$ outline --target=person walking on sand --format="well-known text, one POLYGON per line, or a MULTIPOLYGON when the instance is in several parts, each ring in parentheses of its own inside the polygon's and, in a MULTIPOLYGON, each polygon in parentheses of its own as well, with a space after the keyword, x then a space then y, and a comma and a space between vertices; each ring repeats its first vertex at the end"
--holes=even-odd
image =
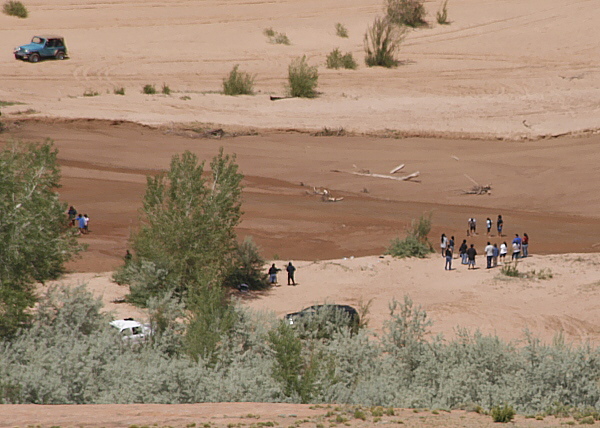
POLYGON ((83 215, 84 219, 84 225, 85 233, 89 233, 89 220, 90 220, 87 214, 85 214, 83 215))
POLYGON ((476 219, 472 217, 468 219, 468 229, 467 236, 472 236, 476 235, 476 219))
POLYGON ((445 270, 452 270, 452 264, 453 254, 451 249, 449 248, 448 247, 445 251, 445 270))
POLYGON ((506 262, 505 261, 505 258, 508 251, 508 247, 506 241, 505 241, 501 244, 500 248, 500 252, 499 257, 502 263, 506 262))
POLYGON ((288 285, 293 285, 295 286, 296 284, 294 278, 294 273, 296 269, 292 264, 292 262, 290 261, 286 268, 286 269, 288 276, 288 285))
POLYGON ((523 258, 528 257, 528 248, 529 242, 528 234, 524 232, 521 244, 522 252, 522 256, 523 258))
POLYGON ((269 280, 271 285, 276 285, 277 281, 277 274, 280 270, 275 265, 275 263, 273 263, 268 272, 269 276, 269 280))
POLYGON ((71 226, 75 226, 76 219, 77 215, 77 210, 73 207, 75 206, 70 206, 68 212, 67 211, 69 221, 71 225, 71 226))
POLYGON ((503 226, 503 222, 502 215, 498 215, 497 222, 497 226, 498 236, 501 237, 502 235, 503 226))
POLYGON ((474 244, 471 244, 469 249, 467 250, 468 262, 468 269, 475 269, 475 260, 477 253, 476 249, 474 248, 474 244))
POLYGON ((494 253, 493 247, 489 241, 488 240, 487 245, 484 250, 486 254, 487 260, 487 264, 486 268, 489 269, 492 267, 493 255, 493 251, 494 253))
POLYGON ((488 217, 486 220, 487 237, 488 236, 489 236, 491 232, 492 224, 492 220, 488 217))
POLYGON ((445 251, 448 246, 448 239, 444 233, 441 236, 441 244, 440 242, 442 257, 446 256, 445 255, 445 251))
POLYGON ((82 214, 79 214, 77 219, 78 225, 78 229, 80 234, 84 234, 85 232, 85 219, 82 214))
POLYGON ((464 239, 460 247, 459 248, 459 253, 461 257, 461 264, 463 264, 463 265, 467 264, 467 251, 468 247, 466 239, 464 239))
POLYGON ((498 266, 498 262, 499 250, 496 242, 493 245, 493 260, 492 265, 493 267, 497 267, 498 266))
POLYGON ((512 246, 512 256, 511 260, 519 259, 520 258, 521 246, 520 242, 516 241, 513 241, 512 246))

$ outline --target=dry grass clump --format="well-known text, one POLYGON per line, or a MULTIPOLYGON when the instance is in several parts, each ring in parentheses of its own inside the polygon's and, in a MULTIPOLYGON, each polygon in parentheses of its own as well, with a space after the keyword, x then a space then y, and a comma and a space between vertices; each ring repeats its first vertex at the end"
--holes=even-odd
POLYGON ((387 18, 393 23, 399 26, 417 27, 422 26, 428 23, 424 20, 426 13, 424 5, 424 0, 386 0, 385 10, 387 18))
POLYGON ((393 67, 398 66, 398 61, 396 58, 396 54, 404 38, 405 33, 405 29, 397 26, 391 20, 386 17, 376 17, 372 25, 367 30, 364 37, 365 61, 366 65, 370 67, 374 66, 393 67))
POLYGON ((23 3, 17 0, 9 0, 4 3, 3 8, 3 13, 10 16, 15 16, 21 18, 28 18, 28 11, 26 7, 25 7, 23 3))
POLYGON ((305 55, 292 60, 288 68, 288 95, 291 97, 314 98, 318 95, 316 90, 318 82, 318 71, 316 66, 310 66, 307 61, 305 55))
POLYGON ((263 34, 268 38, 270 43, 279 44, 290 45, 291 43, 288 37, 285 33, 280 33, 273 30, 274 29, 270 27, 263 30, 263 34))
POLYGON ((439 9, 436 15, 436 17, 437 22, 441 25, 447 25, 451 22, 448 21, 448 13, 447 6, 448 0, 445 0, 440 10, 439 9))
POLYGON ((344 25, 340 23, 336 23, 335 26, 336 31, 336 35, 342 38, 347 38, 349 37, 347 29, 344 25))
POLYGON ((329 69, 337 69, 342 68, 355 70, 358 66, 358 65, 354 59, 352 53, 348 52, 344 54, 340 52, 339 48, 337 48, 327 55, 326 62, 326 67, 329 69))

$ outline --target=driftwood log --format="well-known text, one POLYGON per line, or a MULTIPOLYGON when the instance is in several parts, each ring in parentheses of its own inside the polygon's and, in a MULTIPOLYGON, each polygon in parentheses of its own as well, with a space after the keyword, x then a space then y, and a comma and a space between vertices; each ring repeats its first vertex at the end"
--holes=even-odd
POLYGON ((419 170, 413 173, 405 176, 399 176, 399 177, 388 175, 372 173, 360 172, 346 171, 336 170, 332 170, 332 172, 344 173, 356 175, 363 176, 388 179, 399 181, 406 181, 414 179, 420 175, 419 170))

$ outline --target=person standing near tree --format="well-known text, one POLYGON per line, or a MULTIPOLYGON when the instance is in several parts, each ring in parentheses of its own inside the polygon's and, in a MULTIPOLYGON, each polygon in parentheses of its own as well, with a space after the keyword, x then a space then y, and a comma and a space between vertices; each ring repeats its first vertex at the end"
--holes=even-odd
POLYGON ((77 210, 73 207, 75 206, 70 206, 69 210, 68 211, 68 216, 71 226, 75 226, 75 223, 77 215, 77 210))
POLYGON ((85 219, 82 214, 79 214, 77 219, 79 232, 80 234, 84 234, 85 232, 85 219))
POLYGON ((277 281, 277 274, 280 270, 275 265, 275 263, 273 263, 268 272, 269 276, 270 284, 272 285, 276 285, 277 281))
POLYGON ((286 268, 286 269, 288 276, 288 285, 293 285, 295 286, 296 284, 294 278, 294 273, 296 269, 292 264, 292 262, 290 261, 286 268))
POLYGON ((84 219, 84 225, 85 233, 89 233, 89 220, 90 220, 87 214, 85 214, 83 215, 84 219))

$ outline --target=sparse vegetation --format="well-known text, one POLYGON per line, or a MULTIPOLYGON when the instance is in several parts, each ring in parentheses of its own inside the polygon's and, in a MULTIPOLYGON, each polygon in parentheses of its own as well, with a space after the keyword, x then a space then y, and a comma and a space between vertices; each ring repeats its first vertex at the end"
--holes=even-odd
POLYGON ((385 8, 386 12, 386 16, 390 22, 398 26, 419 27, 427 24, 425 20, 426 11, 424 5, 424 0, 386 0, 385 8))
POLYGON ((123 87, 119 87, 121 88, 114 88, 113 93, 116 95, 125 95, 125 88, 123 87))
POLYGON ((9 0, 4 3, 3 8, 3 13, 10 16, 15 16, 21 18, 28 18, 28 11, 24 4, 17 0, 9 0))
POLYGON ((318 83, 318 71, 316 66, 310 66, 307 61, 305 54, 304 56, 294 59, 290 64, 288 68, 288 95, 292 97, 314 98, 318 95, 316 90, 318 83))
POLYGON ((326 61, 326 65, 328 69, 338 69, 340 68, 350 69, 355 70, 358 66, 351 53, 342 54, 338 47, 332 51, 332 52, 328 54, 326 61))
POLYGON ((161 89, 161 93, 165 95, 169 95, 171 94, 171 90, 169 86, 165 83, 164 82, 161 89))
POLYGON ((420 216, 419 220, 413 220, 409 229, 408 229, 406 238, 403 241, 398 238, 392 240, 391 244, 386 253, 396 257, 404 258, 407 257, 414 257, 423 258, 433 252, 433 248, 427 237, 431 229, 431 217, 420 216))
POLYGON ((492 407, 491 411, 491 415, 494 422, 501 423, 507 423, 512 421, 516 413, 513 407, 507 404, 502 405, 504 406, 496 406, 492 407))
POLYGON ((290 45, 290 41, 288 37, 285 33, 280 33, 273 30, 274 29, 270 27, 263 30, 263 34, 268 38, 270 43, 279 44, 290 45))
POLYGON ((368 28, 364 38, 365 60, 366 65, 370 67, 374 66, 393 67, 398 66, 398 61, 396 58, 396 54, 404 38, 405 30, 400 28, 392 23, 388 18, 376 17, 372 25, 368 28))
POLYGON ((101 95, 98 93, 100 92, 94 91, 96 90, 87 89, 83 94, 84 97, 93 97, 101 95))
POLYGON ((347 29, 342 23, 336 23, 335 25, 336 35, 342 38, 347 38, 349 37, 347 29))
POLYGON ((448 0, 445 0, 442 4, 441 9, 437 11, 436 15, 436 19, 439 25, 447 25, 449 24, 448 17, 448 13, 447 6, 448 0))
POLYGON ((152 95, 157 93, 155 85, 150 84, 146 84, 142 89, 142 93, 149 95, 152 95))
POLYGON ((343 136, 348 135, 346 131, 343 127, 335 128, 324 127, 321 130, 314 133, 313 136, 343 136))
POLYGON ((4 101, 0 100, 0 107, 4 107, 16 105, 22 105, 25 103, 9 101, 4 101))
POLYGON ((251 75, 248 73, 239 71, 239 65, 235 65, 229 74, 227 78, 223 79, 223 93, 226 95, 236 96, 237 95, 254 95, 254 89, 253 91, 255 76, 251 75))
POLYGON ((180 99, 185 101, 187 100, 191 100, 191 97, 187 95, 183 95, 185 96, 181 96, 180 99))
POLYGON ((516 264, 512 265, 507 263, 508 264, 504 264, 501 268, 501 274, 510 277, 519 277, 522 275, 521 274, 517 268, 516 264))

